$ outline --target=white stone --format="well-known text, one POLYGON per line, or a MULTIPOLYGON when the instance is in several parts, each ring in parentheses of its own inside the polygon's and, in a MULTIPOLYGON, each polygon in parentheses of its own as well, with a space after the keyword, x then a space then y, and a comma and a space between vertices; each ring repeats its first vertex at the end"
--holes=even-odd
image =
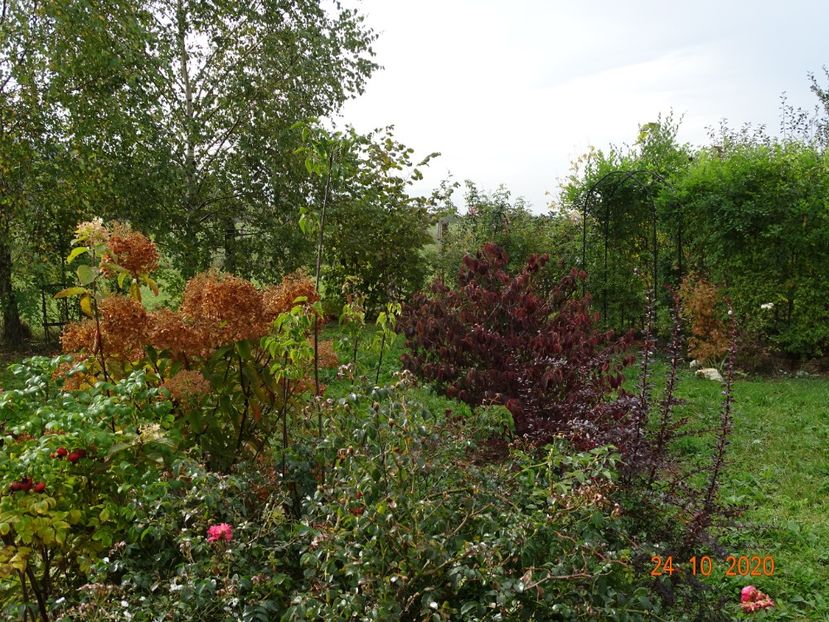
POLYGON ((719 371, 715 368, 701 368, 703 369, 698 369, 695 373, 696 376, 700 378, 721 382, 723 382, 723 378, 719 371))
POLYGON ((700 367, 701 367, 701 362, 695 359, 691 361, 689 365, 691 369, 696 369, 700 367))

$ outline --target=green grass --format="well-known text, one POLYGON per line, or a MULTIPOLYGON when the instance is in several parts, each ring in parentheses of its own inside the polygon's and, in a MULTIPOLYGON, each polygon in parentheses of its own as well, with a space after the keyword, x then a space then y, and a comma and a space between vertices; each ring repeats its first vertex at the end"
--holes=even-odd
MULTIPOLYGON (((722 499, 745 508, 718 536, 729 555, 772 556, 775 562, 774 576, 727 577, 725 559, 717 559, 710 581, 738 597, 740 588, 751 583, 773 597, 778 604, 775 609, 759 616, 768 620, 829 620, 829 427, 829 379, 820 377, 803 378, 760 378, 738 379, 734 388, 733 429, 728 452, 728 462, 720 493, 722 499)), ((715 426, 719 419, 722 384, 694 378, 690 372, 682 371, 677 396, 687 401, 676 414, 689 417, 689 425, 702 428, 715 426)), ((708 460, 711 436, 706 439, 694 438, 678 441, 675 450, 689 457, 708 460)), ((665 365, 657 365, 656 385, 664 375, 665 365)))

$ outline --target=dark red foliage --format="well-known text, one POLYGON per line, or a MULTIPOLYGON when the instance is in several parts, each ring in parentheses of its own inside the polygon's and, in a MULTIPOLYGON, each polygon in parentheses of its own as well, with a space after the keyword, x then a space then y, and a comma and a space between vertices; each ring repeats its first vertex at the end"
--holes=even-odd
POLYGON ((473 257, 464 257, 456 290, 437 280, 429 292, 416 295, 405 309, 400 322, 410 353, 403 357, 404 365, 417 375, 438 385, 446 394, 472 405, 496 403, 505 405, 513 415, 517 432, 543 441, 558 432, 566 432, 581 446, 610 442, 623 446, 626 434, 620 434, 630 409, 629 398, 609 399, 621 385, 623 367, 631 361, 621 356, 631 343, 631 335, 620 338, 597 328, 597 317, 589 311, 589 299, 577 295, 586 273, 575 270, 546 292, 538 291, 532 279, 548 260, 547 255, 531 257, 522 272, 513 277, 506 272, 508 258, 505 252, 494 244, 487 244, 473 257))

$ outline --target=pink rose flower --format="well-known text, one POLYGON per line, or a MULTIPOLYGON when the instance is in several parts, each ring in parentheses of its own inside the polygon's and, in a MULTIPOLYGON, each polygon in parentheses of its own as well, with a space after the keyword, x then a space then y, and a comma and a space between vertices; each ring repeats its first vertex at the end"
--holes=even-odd
POLYGON ((741 591, 741 603, 749 602, 755 600, 758 591, 756 587, 751 585, 744 587, 741 591))
POLYGON ((232 538, 232 526, 226 523, 220 523, 209 527, 207 533, 207 541, 212 543, 219 541, 224 541, 229 542, 232 538))
POLYGON ((741 591, 741 609, 746 613, 753 613, 760 610, 775 607, 773 599, 753 586, 745 586, 741 591))

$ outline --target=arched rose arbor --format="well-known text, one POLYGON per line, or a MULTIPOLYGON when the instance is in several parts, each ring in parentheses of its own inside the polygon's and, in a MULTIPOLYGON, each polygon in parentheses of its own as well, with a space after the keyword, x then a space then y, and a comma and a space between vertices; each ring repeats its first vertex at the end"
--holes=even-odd
MULTIPOLYGON (((650 256, 652 297, 655 305, 658 300, 659 280, 659 240, 658 231, 661 223, 656 201, 658 188, 674 191, 673 187, 667 179, 657 171, 646 169, 612 171, 599 178, 586 191, 581 200, 582 231, 581 268, 587 271, 588 231, 589 216, 593 214, 600 230, 602 249, 602 281, 601 304, 603 322, 608 323, 608 289, 609 261, 611 238, 611 223, 615 209, 628 207, 621 204, 614 204, 613 199, 621 189, 632 187, 640 191, 649 203, 649 252, 650 256)), ((677 264, 677 281, 681 280, 683 271, 683 216, 679 204, 672 200, 668 213, 673 222, 669 223, 675 228, 675 241, 677 264)), ((582 288, 587 287, 586 281, 582 288)))

